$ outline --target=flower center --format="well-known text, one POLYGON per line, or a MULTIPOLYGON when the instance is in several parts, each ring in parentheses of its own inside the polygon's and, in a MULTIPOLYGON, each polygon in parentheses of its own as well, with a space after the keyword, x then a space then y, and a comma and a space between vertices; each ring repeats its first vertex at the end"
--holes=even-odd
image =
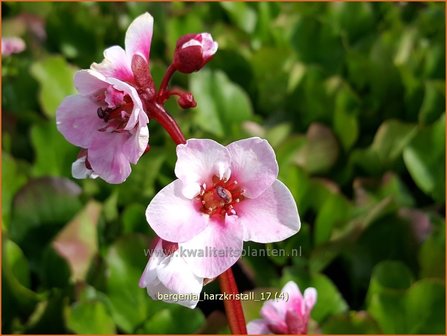
POLYGON ((244 198, 243 194, 244 190, 240 186, 237 181, 233 179, 227 180, 220 180, 217 176, 213 176, 212 180, 212 184, 208 189, 204 185, 201 191, 197 198, 202 203, 201 211, 211 216, 215 215, 224 216, 225 214, 232 215, 236 214, 234 207, 235 204, 241 202, 244 198))
POLYGON ((97 130, 103 132, 122 132, 127 124, 128 121, 133 109, 133 103, 130 97, 126 94, 120 104, 113 107, 99 107, 97 110, 97 114, 100 119, 103 119, 106 124, 107 125, 97 130))

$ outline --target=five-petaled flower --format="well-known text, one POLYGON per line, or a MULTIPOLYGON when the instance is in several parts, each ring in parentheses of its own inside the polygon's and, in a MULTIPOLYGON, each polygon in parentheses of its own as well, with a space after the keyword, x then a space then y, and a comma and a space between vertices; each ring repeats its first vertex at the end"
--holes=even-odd
POLYGON ((242 253, 243 241, 250 241, 265 243, 281 241, 295 234, 300 229, 300 220, 295 202, 288 188, 277 179, 278 167, 273 149, 266 140, 258 138, 250 138, 234 142, 225 147, 212 140, 189 139, 186 144, 177 145, 178 159, 175 168, 175 173, 178 179, 163 188, 151 201, 146 211, 147 220, 155 232, 164 240, 181 244, 189 253, 185 260, 192 268, 195 275, 202 278, 213 278, 224 272, 238 260, 242 253))
POLYGON ((264 303, 261 312, 262 319, 255 320, 248 323, 247 328, 249 334, 306 334, 311 311, 316 302, 317 294, 315 288, 307 288, 302 295, 296 283, 289 281, 283 288, 280 296, 288 299, 269 300, 264 303))
POLYGON ((152 99, 155 91, 149 69, 149 54, 152 35, 153 19, 150 14, 145 13, 134 20, 127 30, 125 38, 125 50, 118 46, 113 46, 104 51, 104 60, 99 64, 94 63, 90 70, 82 70, 77 72, 74 80, 78 94, 70 96, 64 99, 57 111, 56 117, 58 129, 69 142, 86 150, 86 154, 76 161, 72 170, 78 174, 74 177, 82 177, 96 174, 109 183, 120 183, 126 180, 131 171, 130 163, 136 164, 139 159, 146 149, 148 144, 149 133, 147 125, 149 121, 146 113, 144 104, 152 99), (86 165, 84 172, 80 165, 83 161, 86 165))
POLYGON ((214 41, 209 33, 201 33, 199 34, 188 34, 181 37, 177 42, 175 51, 173 64, 178 71, 185 73, 189 73, 198 71, 208 62, 209 62, 216 52, 218 48, 218 44, 214 41))

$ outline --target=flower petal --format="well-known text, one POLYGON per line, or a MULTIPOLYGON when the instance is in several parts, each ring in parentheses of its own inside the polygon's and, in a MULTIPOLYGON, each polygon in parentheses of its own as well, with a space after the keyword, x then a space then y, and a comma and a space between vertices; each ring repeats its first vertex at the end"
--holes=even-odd
POLYGON ((88 159, 94 172, 98 174, 102 179, 111 184, 116 184, 124 182, 130 174, 131 168, 127 154, 124 150, 124 143, 129 140, 130 135, 123 133, 96 132, 98 133, 93 140, 88 151, 88 159))
POLYGON ((307 288, 304 292, 304 300, 308 313, 313 308, 316 302, 317 298, 317 292, 315 288, 311 287, 309 288, 307 288))
POLYGON ((97 93, 102 90, 104 90, 110 85, 106 81, 104 76, 100 73, 96 71, 92 70, 80 70, 75 73, 74 79, 74 83, 77 90, 81 95, 93 95, 97 93))
POLYGON ((299 231, 300 227, 300 220, 296 204, 288 188, 281 181, 277 180, 265 192, 255 199, 251 199, 247 198, 235 206, 236 213, 239 217, 244 229, 244 241, 252 241, 261 243, 278 242, 290 237, 299 231))
POLYGON ((303 297, 300 290, 295 282, 291 281, 290 281, 286 283, 281 292, 284 293, 286 293, 290 300, 291 299, 299 299, 300 301, 304 298, 303 297))
POLYGON ((126 52, 131 59, 133 55, 137 53, 144 57, 146 61, 149 61, 150 50, 151 42, 153 31, 153 17, 148 13, 144 13, 136 18, 130 25, 127 30, 125 38, 125 46, 126 52))
POLYGON ((162 242, 159 238, 155 248, 151 252, 148 262, 142 275, 139 282, 139 287, 142 288, 148 287, 157 278, 157 274, 156 269, 161 263, 164 259, 168 258, 168 256, 164 255, 162 248, 162 242))
POLYGON ((95 179, 99 176, 92 171, 92 170, 87 168, 85 162, 87 157, 83 156, 74 161, 72 165, 72 176, 77 179, 83 179, 90 178, 95 179))
POLYGON ((218 43, 214 41, 210 33, 201 33, 201 39, 202 39, 201 43, 203 50, 203 55, 205 59, 207 59, 213 56, 217 51, 218 47, 218 43))
POLYGON ((204 214, 199 211, 200 205, 190 199, 185 198, 182 193, 182 187, 183 183, 179 180, 175 180, 157 193, 148 206, 146 212, 146 217, 149 224, 159 237, 165 240, 173 242, 183 242, 192 238, 201 232, 207 225, 209 221, 209 216, 204 214))
POLYGON ((262 317, 265 321, 268 326, 269 324, 269 329, 273 328, 277 331, 281 330, 285 333, 287 333, 287 326, 285 320, 287 309, 287 302, 284 300, 269 300, 264 303, 260 313, 262 317))
POLYGON ((265 321, 261 319, 260 319, 249 322, 247 325, 247 330, 248 334, 269 334, 271 333, 265 321))
POLYGON ((203 286, 203 279, 195 275, 192 271, 190 267, 180 255, 177 251, 169 257, 168 261, 162 263, 157 271, 160 282, 173 293, 184 294, 190 297, 195 297, 198 299, 186 300, 187 301, 192 301, 195 303, 193 307, 197 304, 199 296, 203 286))
POLYGON ((164 255, 161 240, 160 240, 153 251, 138 285, 142 288, 146 287, 149 295, 155 300, 161 300, 171 303, 177 303, 190 308, 194 308, 197 304, 203 284, 203 280, 193 274, 186 263, 180 256, 175 254, 168 256, 164 255), (163 296, 163 294, 189 294, 182 300, 176 300, 174 295, 163 296))
POLYGON ((302 294, 299 288, 295 282, 291 281, 289 281, 283 288, 281 292, 282 293, 286 294, 289 299, 288 302, 289 309, 290 309, 295 312, 295 316, 297 314, 304 315, 305 311, 305 306, 302 294))
POLYGON ((97 117, 97 113, 98 105, 88 97, 77 95, 73 95, 64 99, 60 106, 58 108, 56 114, 56 122, 57 128, 69 142, 82 148, 88 148, 92 140, 98 129, 104 126, 104 121, 97 117))
POLYGON ((123 151, 128 159, 131 163, 136 164, 146 149, 148 144, 149 136, 149 131, 147 125, 142 127, 137 127, 134 134, 123 144, 123 151))
POLYGON ((231 156, 231 166, 232 176, 236 178, 245 191, 244 195, 249 198, 256 198, 266 190, 277 178, 279 170, 274 151, 270 145, 266 140, 256 137, 236 141, 226 146, 231 156))
POLYGON ((106 77, 115 78, 125 82, 133 82, 133 74, 131 68, 131 59, 127 55, 125 51, 121 47, 117 46, 113 46, 104 50, 104 60, 100 63, 93 63, 91 66, 92 69, 97 71, 106 77))
POLYGON ((242 253, 243 242, 242 237, 243 233, 237 216, 226 216, 224 220, 219 220, 213 219, 202 232, 179 246, 179 251, 186 261, 192 268, 194 273, 200 277, 207 278, 214 278, 221 274, 233 265, 240 257, 242 253))
POLYGON ((212 140, 206 139, 189 139, 186 144, 181 144, 177 146, 177 162, 175 168, 175 173, 178 178, 183 181, 185 188, 200 190, 198 187, 204 183, 211 183, 211 178, 215 175, 221 178, 228 178, 230 174, 230 157, 228 152, 225 147, 212 140))

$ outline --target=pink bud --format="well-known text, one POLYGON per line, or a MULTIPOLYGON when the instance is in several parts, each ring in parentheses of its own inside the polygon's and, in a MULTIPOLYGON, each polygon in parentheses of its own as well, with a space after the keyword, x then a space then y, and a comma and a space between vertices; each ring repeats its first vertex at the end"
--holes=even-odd
POLYGON ((177 70, 184 73, 191 73, 200 70, 213 56, 217 52, 218 44, 214 41, 209 33, 202 33, 200 34, 189 34, 185 35, 178 40, 174 55, 174 65, 177 70))

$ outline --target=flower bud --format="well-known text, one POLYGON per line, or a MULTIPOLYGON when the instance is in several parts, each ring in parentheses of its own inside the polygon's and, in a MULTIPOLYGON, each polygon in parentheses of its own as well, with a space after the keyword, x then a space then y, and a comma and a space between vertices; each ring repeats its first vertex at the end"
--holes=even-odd
POLYGON ((188 92, 183 93, 185 94, 180 95, 179 100, 178 98, 178 103, 181 108, 186 109, 192 108, 196 107, 197 104, 192 94, 188 92))
POLYGON ((191 73, 200 70, 213 56, 217 52, 218 44, 214 41, 209 33, 202 33, 200 34, 189 34, 185 35, 178 40, 177 43, 174 55, 174 62, 173 64, 178 71, 185 73, 191 73))

